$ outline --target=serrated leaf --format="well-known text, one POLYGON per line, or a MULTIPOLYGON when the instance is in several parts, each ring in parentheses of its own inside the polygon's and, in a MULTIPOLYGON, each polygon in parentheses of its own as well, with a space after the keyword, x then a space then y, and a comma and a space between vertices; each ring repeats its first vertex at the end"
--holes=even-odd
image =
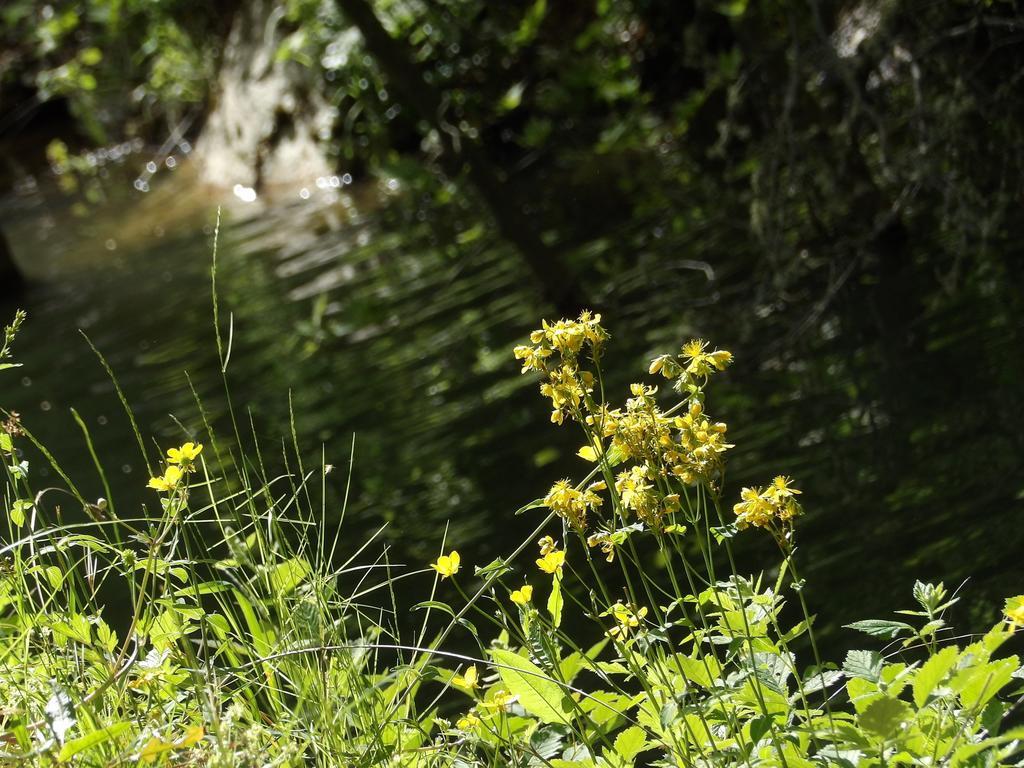
POLYGON ((859 716, 860 725, 866 730, 884 739, 888 739, 895 734, 902 724, 913 716, 913 712, 909 705, 901 700, 886 696, 873 701, 859 716))
POLYGON ((847 628, 854 629, 865 633, 869 635, 890 639, 897 637, 902 632, 914 632, 913 626, 903 622, 883 620, 865 620, 846 625, 843 625, 847 628))
POLYGON ((874 651, 858 650, 853 650, 848 652, 843 665, 843 671, 850 677, 861 678, 875 682, 879 682, 883 661, 880 654, 874 651))
POLYGON ((530 738, 530 749, 534 756, 543 761, 552 758, 560 752, 564 739, 564 735, 554 728, 541 728, 534 732, 530 738))
POLYGON ((666 658, 666 668, 673 673, 681 673, 689 684, 695 684, 707 689, 711 688, 721 672, 721 665, 714 656, 708 655, 701 657, 692 657, 681 654, 676 654, 666 658))
POLYGON ((508 691, 515 696, 526 711, 544 722, 565 724, 569 722, 569 714, 572 710, 572 705, 559 683, 553 680, 540 668, 528 660, 510 651, 499 649, 494 649, 489 652, 497 665, 498 674, 508 691))
POLYGON ((1002 745, 1012 741, 1024 740, 1024 728, 1019 727, 1010 730, 999 736, 992 737, 973 744, 968 744, 957 749, 951 762, 952 768, 958 768, 975 755, 993 747, 1002 745))
POLYGON ((637 755, 645 749, 646 745, 646 736, 644 730, 637 726, 630 726, 619 733, 614 742, 614 748, 616 753, 628 763, 632 763, 637 755))
POLYGON ((952 683, 952 687, 959 692, 963 706, 970 710, 982 708, 996 693, 1009 683, 1019 664, 1017 656, 1010 657, 990 662, 966 669, 957 674, 952 683))
POLYGON ((836 670, 831 670, 822 672, 815 671, 807 676, 802 685, 802 689, 804 694, 814 693, 820 690, 829 688, 842 678, 843 672, 836 670))
POLYGON ((959 648, 955 646, 947 646, 929 658, 916 673, 912 688, 915 705, 919 708, 923 707, 934 690, 941 683, 955 663, 959 655, 959 648))

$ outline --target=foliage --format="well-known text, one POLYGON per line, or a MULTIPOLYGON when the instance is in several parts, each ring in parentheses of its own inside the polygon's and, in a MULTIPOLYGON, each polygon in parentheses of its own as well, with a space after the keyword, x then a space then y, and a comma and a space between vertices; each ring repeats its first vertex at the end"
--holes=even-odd
POLYGON ((214 45, 219 36, 216 14, 206 7, 177 0, 60 0, 46 4, 29 0, 11 0, 0 11, 0 38, 8 55, 0 64, 0 91, 28 89, 38 103, 65 98, 80 128, 95 144, 149 134, 154 124, 171 133, 189 108, 204 102, 215 71, 214 45))
MULTIPOLYGON (((95 454, 96 474, 108 497, 90 500, 42 446, 35 446, 61 477, 62 485, 34 491, 24 449, 36 441, 15 414, 7 413, 0 435, 8 542, 0 551, 0 666, 0 751, 15 764, 292 765, 548 765, 560 768, 647 765, 1011 765, 1019 762, 1024 732, 1007 724, 1022 689, 1019 657, 1001 651, 1024 621, 1024 596, 1008 599, 1002 619, 985 634, 956 644, 944 617, 956 599, 941 584, 916 583, 906 620, 871 620, 850 626, 889 645, 850 652, 842 665, 821 663, 796 559, 797 488, 782 476, 763 489, 745 489, 731 516, 724 507, 726 426, 708 416, 708 381, 731 362, 729 353, 696 341, 651 363, 651 372, 672 381, 680 401, 662 410, 655 387, 635 383, 623 408, 613 408, 605 398, 601 364, 609 335, 588 312, 576 320, 545 323, 515 355, 539 373, 556 422, 580 427, 585 441, 579 454, 594 467, 581 483, 561 482, 519 513, 548 510, 534 534, 506 557, 472 569, 453 548, 422 572, 435 578, 419 633, 405 644, 385 603, 395 574, 385 557, 362 564, 369 542, 347 551, 327 534, 318 505, 330 467, 303 468, 294 434, 276 461, 255 441, 244 455, 226 452, 211 430, 171 448, 155 463, 136 431, 154 495, 140 516, 117 507, 107 475, 95 454), (737 573, 731 553, 735 538, 766 532, 777 545, 781 564, 773 581, 737 573), (581 631, 566 631, 570 612, 587 619, 581 631), (445 601, 449 583, 464 598, 462 608, 445 601), (669 581, 648 566, 657 559, 669 581)), ((10 327, 0 356, 10 360, 16 327, 10 327)))

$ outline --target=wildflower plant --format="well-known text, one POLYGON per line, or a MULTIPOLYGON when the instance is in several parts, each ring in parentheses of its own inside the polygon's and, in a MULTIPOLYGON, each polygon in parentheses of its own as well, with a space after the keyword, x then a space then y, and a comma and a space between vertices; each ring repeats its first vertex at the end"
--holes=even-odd
MULTIPOLYGON (((977 767, 1021 765, 1024 730, 1014 725, 1015 709, 1024 698, 1020 660, 1007 651, 1024 625, 1024 594, 1009 598, 990 630, 981 636, 953 635, 947 612, 959 600, 941 584, 915 583, 912 608, 887 619, 849 623, 873 647, 849 652, 841 663, 824 663, 817 650, 806 582, 798 574, 796 536, 804 495, 789 476, 733 493, 726 484, 727 426, 709 415, 709 385, 733 357, 698 339, 653 360, 647 373, 670 382, 675 403, 666 406, 654 383, 633 383, 620 405, 606 398, 602 368, 609 337, 596 314, 545 324, 514 352, 524 372, 538 376, 555 425, 580 429, 585 478, 561 481, 518 513, 541 515, 533 533, 506 556, 480 566, 453 548, 417 572, 395 575, 383 559, 380 580, 326 535, 324 491, 329 467, 305 468, 295 435, 283 475, 268 475, 259 440, 191 434, 153 461, 128 409, 153 498, 140 514, 126 514, 98 460, 97 475, 107 497, 88 499, 12 412, 0 412, 0 457, 6 534, 0 539, 0 765, 327 766, 618 768, 641 766, 788 768, 875 766, 977 767), (732 543, 740 536, 765 535, 779 547, 778 576, 739 573, 732 543), (432 592, 412 610, 423 621, 411 637, 398 631, 392 584, 404 576, 432 579, 432 592), (52 463, 64 486, 34 491, 30 454, 52 463), (112 611, 111 594, 127 609, 112 611)), ((0 368, 10 367, 19 316, 3 337, 0 368)))
POLYGON ((512 558, 476 570, 484 584, 463 610, 497 623, 500 632, 488 642, 477 631, 481 660, 493 668, 482 698, 513 696, 508 706, 485 708, 478 700, 458 720, 458 762, 467 765, 550 765, 559 768, 642 765, 673 766, 1019 765, 1024 730, 1003 726, 1008 701, 1024 692, 1018 658, 997 653, 1024 620, 1024 598, 1013 598, 992 631, 962 647, 952 643, 944 616, 954 602, 942 585, 915 585, 914 621, 863 621, 848 626, 891 644, 880 650, 852 651, 842 664, 824 664, 819 656, 803 582, 797 571, 795 538, 801 493, 794 480, 780 474, 764 487, 743 488, 736 503, 728 504, 725 471, 728 427, 709 413, 709 384, 734 358, 700 339, 685 343, 678 354, 655 357, 647 373, 671 382, 677 401, 664 408, 655 383, 633 383, 621 406, 607 400, 601 368, 610 336, 600 324, 600 316, 585 312, 576 319, 547 322, 514 352, 525 374, 540 374, 540 393, 550 402, 552 423, 579 428, 583 443, 578 453, 592 468, 581 481, 558 480, 542 498, 520 511, 547 510, 540 524, 534 588, 506 586, 510 607, 493 587, 516 571, 512 558), (738 573, 732 545, 735 537, 764 531, 778 544, 780 565, 775 581, 738 573), (588 633, 563 629, 570 611, 574 627, 591 622, 601 636, 592 646, 579 644, 588 633), (530 601, 548 578, 546 611, 530 601), (795 602, 799 620, 791 625, 789 602, 795 602), (480 607, 489 598, 499 610, 493 614, 480 607))

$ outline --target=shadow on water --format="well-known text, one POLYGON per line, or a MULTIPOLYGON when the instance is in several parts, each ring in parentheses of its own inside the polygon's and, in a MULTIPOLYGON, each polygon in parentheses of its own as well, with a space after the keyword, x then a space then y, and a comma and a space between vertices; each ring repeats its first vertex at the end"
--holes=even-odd
MULTIPOLYGON (((222 318, 234 321, 229 377, 234 404, 248 410, 258 435, 287 436, 291 395, 298 432, 315 463, 322 449, 330 464, 328 520, 338 520, 354 435, 353 493, 346 516, 344 544, 352 551, 384 522, 392 561, 414 569, 433 559, 445 533, 469 562, 486 563, 530 532, 537 519, 510 514, 562 476, 583 474, 574 433, 550 425, 533 379, 520 376, 509 350, 550 310, 539 300, 518 260, 484 229, 410 215, 397 226, 388 206, 403 205, 370 191, 328 205, 284 203, 226 210, 220 240, 218 279, 222 318)), ((736 445, 726 496, 780 472, 798 476, 810 514, 801 527, 801 551, 811 599, 831 626, 906 606, 913 577, 958 581, 973 575, 966 621, 985 621, 1002 593, 1021 592, 1022 415, 1020 301, 993 302, 1002 289, 980 280, 948 301, 921 309, 912 320, 920 342, 894 364, 863 316, 778 347, 785 330, 771 321, 740 322, 754 296, 743 261, 708 264, 642 252, 611 274, 594 273, 599 308, 613 334, 611 391, 623 391, 653 353, 667 351, 698 331, 737 352, 738 362, 712 395, 712 412, 728 421, 736 445)), ((211 248, 215 203, 192 187, 178 186, 77 219, 43 193, 7 201, 0 218, 33 284, 20 301, 31 316, 16 349, 24 364, 2 398, 49 448, 89 498, 103 492, 68 409, 79 411, 114 482, 121 510, 150 504, 145 469, 112 386, 78 328, 102 351, 119 378, 143 429, 163 447, 183 440, 180 423, 198 434, 202 424, 190 391, 190 380, 221 435, 230 434, 213 333, 210 294, 211 248)), ((750 571, 771 565, 776 558, 750 538, 740 556, 750 571)), ((599 242, 578 257, 583 264, 623 245, 599 242)), ((407 596, 421 599, 427 587, 417 582, 407 596)))

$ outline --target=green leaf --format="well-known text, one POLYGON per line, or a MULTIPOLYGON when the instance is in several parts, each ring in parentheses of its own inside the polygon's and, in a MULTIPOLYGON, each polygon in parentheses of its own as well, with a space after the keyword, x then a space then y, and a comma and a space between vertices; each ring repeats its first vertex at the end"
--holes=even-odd
POLYGON ((0 432, 0 452, 9 453, 13 451, 13 442, 9 434, 5 432, 0 432))
POLYGON ((864 632, 870 635, 890 639, 897 637, 900 633, 905 631, 912 633, 914 630, 912 626, 904 622, 881 620, 865 620, 852 623, 844 626, 848 628, 864 632))
POLYGON ((2 370, 19 367, 23 365, 19 363, 0 363, 0 370, 2 370))
POLYGON ((879 689, 877 684, 862 678, 852 678, 847 681, 846 688, 848 696, 856 712, 863 713, 875 701, 883 696, 879 689))
POLYGON ((963 706, 968 710, 981 709, 1001 689, 1010 682, 1014 673, 1018 668, 1019 664, 1017 655, 990 662, 966 669, 957 674, 952 683, 953 688, 959 691, 963 706))
POLYGON ((505 112, 518 108, 521 103, 525 85, 523 81, 519 81, 511 86, 504 94, 499 104, 500 111, 505 112))
POLYGON ((76 755, 98 745, 113 739, 123 733, 130 727, 130 722, 122 721, 90 733, 65 743, 58 755, 58 762, 65 762, 76 755))
POLYGON ((60 589, 64 580, 64 573, 58 566, 52 565, 45 568, 44 573, 51 587, 55 590, 60 589))
POLYGON ((82 63, 88 66, 94 66, 102 60, 102 51, 98 48, 94 47, 90 47, 85 49, 79 54, 79 58, 82 63))
POLYGON ((637 702, 632 698, 622 694, 601 690, 597 690, 579 701, 579 706, 588 716, 592 724, 597 728, 606 728, 611 731, 618 722, 624 718, 626 712, 637 702))
POLYGON ((512 570, 504 558, 498 557, 485 566, 479 566, 474 568, 474 574, 479 577, 496 576, 500 576, 512 570))
POLYGON ((32 509, 33 502, 25 500, 18 500, 13 503, 9 513, 11 521, 16 527, 20 527, 25 524, 26 517, 26 513, 32 509))
POLYGON ((801 686, 802 693, 807 694, 828 688, 835 684, 842 676, 843 673, 837 670, 820 671, 816 669, 807 674, 801 686))
POLYGON ((913 712, 909 705, 901 700, 886 696, 873 701, 859 716, 860 725, 866 730, 884 739, 888 739, 895 734, 902 724, 913 716, 913 712))
POLYGON ((530 502, 517 510, 513 515, 518 516, 537 508, 545 508, 546 506, 543 499, 537 499, 530 502))
POLYGON ((1019 727, 1010 730, 999 736, 989 738, 973 744, 968 744, 957 749, 953 756, 951 764, 953 768, 957 768, 967 762, 971 757, 992 747, 998 746, 1013 741, 1024 740, 1024 728, 1019 727))
POLYGON ((849 677, 866 679, 875 682, 879 682, 883 661, 880 654, 874 651, 854 650, 848 652, 843 665, 843 670, 849 677))
POLYGON ((509 692, 518 697, 519 702, 526 711, 547 723, 568 723, 572 706, 561 685, 553 680, 529 660, 510 651, 499 649, 495 649, 489 652, 497 665, 498 674, 509 692))
POLYGON ((692 657, 681 654, 676 654, 666 658, 666 669, 671 673, 681 673, 688 683, 710 689, 721 672, 721 666, 715 657, 708 655, 701 657, 692 657))
POLYGON ((552 588, 547 603, 547 609, 551 616, 554 627, 558 628, 561 624, 562 616, 563 600, 561 588, 561 573, 556 573, 552 580, 552 588))
POLYGON ((646 736, 644 730, 638 726, 630 726, 619 733, 614 742, 615 752, 627 762, 632 763, 637 755, 645 749, 646 745, 646 736))
POLYGON ((955 646, 947 646, 929 658, 917 672, 913 682, 913 698, 916 706, 920 708, 924 706, 929 696, 942 681, 956 662, 959 655, 959 648, 955 646))
POLYGON ((309 562, 300 557, 293 557, 274 566, 271 570, 269 576, 271 588, 278 594, 287 594, 291 592, 308 577, 312 570, 309 562))
POLYGON ((439 610, 453 617, 456 615, 455 611, 447 604, 441 601, 430 600, 426 601, 422 601, 411 608, 414 611, 427 609, 432 610, 439 610))
POLYGON ((600 654, 609 641, 609 638, 604 637, 584 652, 574 652, 565 657, 559 664, 559 668, 561 673, 561 679, 568 683, 572 683, 582 669, 589 667, 591 662, 595 660, 600 654))

